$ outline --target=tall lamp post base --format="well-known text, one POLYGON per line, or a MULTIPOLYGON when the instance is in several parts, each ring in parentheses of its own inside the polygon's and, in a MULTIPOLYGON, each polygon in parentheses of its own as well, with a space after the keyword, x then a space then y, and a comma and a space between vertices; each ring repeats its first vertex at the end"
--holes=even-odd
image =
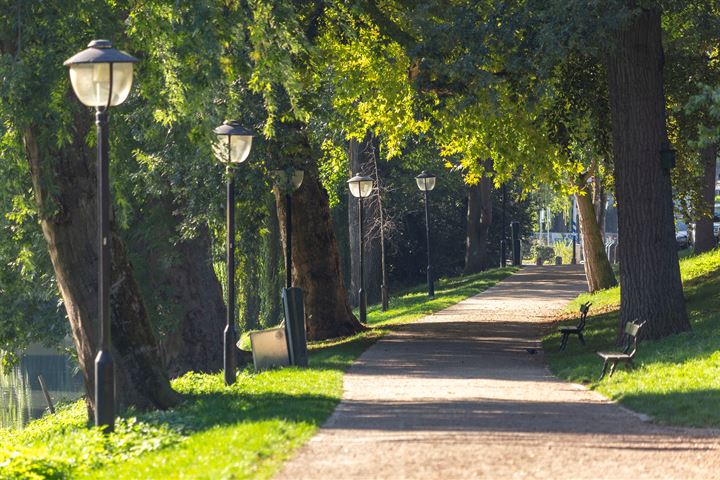
POLYGON ((364 289, 360 289, 358 292, 359 314, 360 317, 359 320, 362 324, 366 323, 367 314, 367 310, 366 295, 364 289))
POLYGON ((428 295, 429 297, 433 297, 435 292, 434 286, 434 282, 432 272, 432 267, 428 264, 427 271, 427 277, 428 295))
POLYGON ((97 355, 95 361, 95 424, 102 427, 104 432, 108 433, 114 431, 114 414, 115 392, 114 371, 112 355, 109 350, 100 350, 97 355))
POLYGON ((224 379, 226 385, 231 385, 235 383, 236 379, 236 372, 237 360, 235 327, 231 325, 226 325, 224 332, 224 379))

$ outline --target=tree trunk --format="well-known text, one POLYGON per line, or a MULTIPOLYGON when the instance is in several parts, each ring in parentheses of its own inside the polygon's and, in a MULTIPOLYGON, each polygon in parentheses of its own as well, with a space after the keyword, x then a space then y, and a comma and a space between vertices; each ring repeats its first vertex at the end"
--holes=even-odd
POLYGON ((660 10, 641 10, 623 30, 616 34, 617 44, 608 58, 608 77, 611 111, 620 243, 619 249, 621 294, 620 326, 637 319, 648 323, 640 332, 643 338, 659 338, 690 329, 683 296, 675 238, 672 193, 669 172, 661 167, 660 152, 667 140, 665 120, 665 100, 663 90, 663 54, 661 37, 660 10))
MULTIPOLYGON (((180 376, 190 371, 211 373, 219 371, 222 367, 222 337, 225 324, 225 307, 221 288, 212 266, 211 251, 211 242, 208 230, 204 227, 194 239, 181 241, 172 247, 180 258, 169 267, 161 269, 161 276, 169 290, 170 296, 162 300, 167 306, 177 305, 179 309, 176 327, 166 332, 161 338, 161 346, 164 362, 171 377, 180 376)), ((144 292, 147 296, 151 292, 144 292)))
POLYGON ((492 180, 488 175, 484 175, 477 184, 469 187, 467 213, 466 240, 465 266, 462 274, 471 274, 483 271, 490 268, 491 264, 488 253, 489 232, 492 222, 492 180))
POLYGON ((593 292, 615 286, 617 283, 606 253, 602 236, 597 220, 590 195, 587 186, 584 190, 585 195, 575 194, 577 203, 583 240, 582 244, 584 259, 584 265, 589 292, 593 292))
POLYGON ((694 252, 696 253, 702 253, 715 248, 715 240, 713 227, 714 207, 716 177, 717 145, 713 144, 701 150, 701 159, 704 171, 702 187, 702 203, 699 209, 699 214, 696 222, 694 252))
POLYGON ((592 184, 593 188, 592 193, 592 199, 596 220, 600 233, 600 237, 604 243, 605 237, 605 226, 606 212, 607 194, 598 177, 594 176, 592 184))
MULTIPOLYGON (((300 166, 305 172, 303 184, 292 196, 292 216, 293 284, 303 289, 308 340, 320 340, 351 335, 366 329, 352 313, 340 268, 339 256, 336 238, 331 223, 328 194, 320 183, 317 166, 312 159, 311 151, 304 133, 295 131, 302 144, 297 150, 302 150, 304 154, 304 163, 300 166)), ((280 224, 284 225, 286 220, 285 203, 279 191, 275 189, 276 201, 280 224)), ((286 242, 285 229, 281 228, 282 242, 286 242)))
MULTIPOLYGON (((91 410, 94 405, 94 359, 99 343, 97 323, 98 313, 98 264, 96 203, 97 193, 95 166, 95 152, 86 145, 85 139, 89 130, 91 116, 86 109, 76 112, 75 130, 72 143, 58 150, 42 148, 48 140, 37 136, 51 130, 52 125, 32 126, 24 131, 23 137, 41 220, 41 226, 47 243, 57 282, 68 316, 88 396, 88 405, 91 410)), ((132 406, 142 410, 173 407, 180 398, 171 388, 147 314, 121 239, 113 232, 112 239, 111 324, 113 355, 115 362, 117 403, 120 408, 132 406)))
POLYGON ((372 158, 375 176, 377 182, 376 191, 378 218, 379 243, 380 251, 381 289, 382 311, 386 311, 389 307, 389 286, 387 273, 385 239, 386 230, 389 225, 386 221, 386 212, 384 208, 383 201, 385 189, 378 166, 378 149, 374 149, 372 158))
POLYGON ((200 227, 195 238, 187 240, 177 240, 177 234, 181 219, 175 212, 183 208, 176 205, 170 193, 157 197, 146 198, 136 209, 136 214, 124 235, 138 282, 154 328, 158 334, 163 362, 171 377, 178 377, 190 371, 211 373, 222 369, 222 334, 225 323, 225 306, 221 287, 213 270, 211 254, 211 238, 207 227, 200 227))
MULTIPOLYGON (((363 230, 365 235, 363 240, 364 260, 364 289, 366 293, 368 304, 377 303, 380 299, 382 278, 379 212, 379 198, 376 193, 363 200, 363 230)), ((359 250, 358 199, 354 197, 348 192, 348 217, 351 269, 350 301, 354 307, 358 305, 357 293, 360 288, 360 269, 359 264, 360 254, 359 250)), ((359 142, 353 139, 349 143, 349 149, 350 177, 358 173, 373 177, 374 170, 375 141, 369 136, 365 141, 359 142)))

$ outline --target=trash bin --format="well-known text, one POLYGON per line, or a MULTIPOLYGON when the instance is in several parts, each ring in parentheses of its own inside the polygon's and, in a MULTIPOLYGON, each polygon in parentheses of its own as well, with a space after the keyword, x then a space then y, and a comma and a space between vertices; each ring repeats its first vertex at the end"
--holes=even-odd
POLYGON ((308 367, 308 362, 307 343, 302 289, 295 287, 282 289, 282 298, 285 316, 285 322, 286 334, 290 364, 303 367, 308 367))

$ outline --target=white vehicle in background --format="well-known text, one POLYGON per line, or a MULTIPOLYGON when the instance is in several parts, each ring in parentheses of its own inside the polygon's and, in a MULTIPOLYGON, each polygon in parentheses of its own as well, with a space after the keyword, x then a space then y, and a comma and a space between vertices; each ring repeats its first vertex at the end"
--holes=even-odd
POLYGON ((675 223, 676 229, 676 241, 678 249, 684 249, 689 247, 690 245, 688 232, 687 225, 683 222, 677 219, 675 223))

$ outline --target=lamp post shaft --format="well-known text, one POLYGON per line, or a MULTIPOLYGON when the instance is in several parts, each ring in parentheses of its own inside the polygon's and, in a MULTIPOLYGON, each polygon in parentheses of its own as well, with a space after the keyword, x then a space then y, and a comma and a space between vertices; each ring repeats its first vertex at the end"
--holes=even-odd
POLYGON ((358 197, 359 211, 359 248, 360 270, 360 287, 358 293, 358 297, 360 320, 361 323, 366 323, 366 300, 364 286, 364 256, 363 239, 364 235, 363 228, 363 199, 358 197))
POLYGON ((434 296, 434 284, 432 272, 431 258, 430 235, 429 217, 428 198, 428 191, 424 190, 425 208, 426 232, 427 256, 427 278, 428 294, 430 297, 434 296))
POLYGON ((96 111, 97 141, 98 222, 99 232, 99 268, 98 313, 100 322, 100 348, 95 360, 95 426, 102 426, 106 432, 114 430, 114 368, 111 350, 110 303, 109 293, 110 289, 111 261, 109 169, 108 128, 108 111, 104 107, 96 111))
POLYGON ((235 224, 234 179, 232 175, 232 171, 228 167, 227 174, 227 205, 226 209, 227 217, 226 262, 227 270, 226 274, 227 278, 227 312, 226 325, 223 338, 224 342, 224 377, 226 385, 232 385, 236 379, 235 330, 235 283, 234 279, 235 265, 235 224))
POLYGON ((507 248, 506 225, 506 185, 507 184, 503 183, 502 188, 502 210, 501 229, 501 268, 505 268, 507 261, 507 248))
POLYGON ((286 234, 286 257, 285 261, 286 279, 286 288, 291 288, 292 284, 292 211, 292 198, 291 193, 286 193, 285 197, 286 205, 286 220, 285 224, 286 234))

